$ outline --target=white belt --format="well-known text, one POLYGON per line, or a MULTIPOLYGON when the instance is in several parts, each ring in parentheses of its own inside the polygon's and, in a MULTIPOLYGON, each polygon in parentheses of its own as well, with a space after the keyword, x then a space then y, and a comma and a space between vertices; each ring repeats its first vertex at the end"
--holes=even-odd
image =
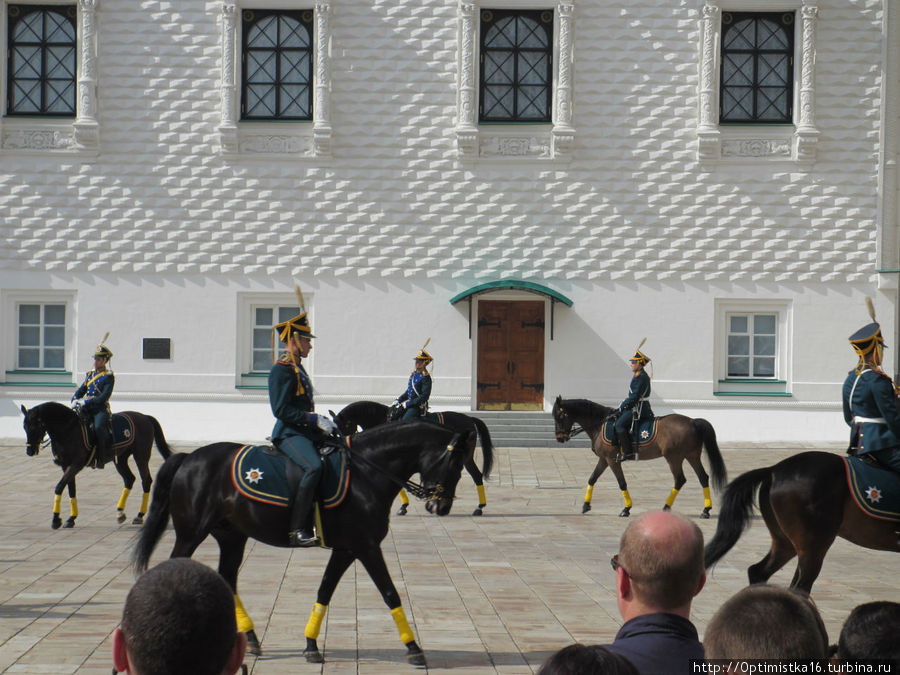
POLYGON ((876 418, 871 418, 855 416, 854 419, 854 423, 859 424, 867 423, 882 424, 887 424, 886 420, 882 417, 876 418))

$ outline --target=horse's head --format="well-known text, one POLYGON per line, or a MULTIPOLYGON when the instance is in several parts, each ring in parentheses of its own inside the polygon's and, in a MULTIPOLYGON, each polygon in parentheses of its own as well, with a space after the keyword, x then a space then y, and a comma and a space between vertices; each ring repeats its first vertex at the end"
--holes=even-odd
POLYGON ((47 431, 41 416, 39 406, 28 411, 23 404, 21 410, 24 416, 23 426, 26 433, 26 455, 31 456, 39 454, 40 448, 47 431))
POLYGON ((564 443, 570 440, 572 428, 574 421, 572 417, 567 412, 563 406, 563 400, 559 394, 553 405, 552 413, 554 421, 556 440, 560 443, 564 443))
POLYGON ((439 449, 432 451, 431 457, 425 460, 427 468, 420 472, 423 486, 426 496, 426 511, 441 516, 448 514, 452 507, 456 489, 466 457, 470 454, 477 440, 477 434, 474 429, 464 434, 455 433, 443 450, 439 449))
POLYGON ((342 411, 336 414, 333 411, 329 410, 331 416, 341 435, 346 436, 357 432, 358 426, 356 422, 352 420, 342 411))

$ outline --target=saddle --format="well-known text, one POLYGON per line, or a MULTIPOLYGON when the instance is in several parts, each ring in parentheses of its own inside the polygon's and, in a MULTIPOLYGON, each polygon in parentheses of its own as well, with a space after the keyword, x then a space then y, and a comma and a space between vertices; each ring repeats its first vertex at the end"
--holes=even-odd
MULTIPOLYGON (((112 414, 107 422, 113 449, 117 451, 123 447, 131 444, 134 440, 134 424, 132 418, 126 414, 112 414)), ((96 448, 96 434, 93 424, 93 419, 79 411, 77 415, 81 428, 83 440, 86 447, 92 449, 96 448)))
MULTIPOLYGON (((651 417, 634 425, 632 432, 632 439, 635 449, 644 445, 655 442, 658 430, 658 417, 651 417)), ((611 419, 604 422, 601 429, 601 440, 604 446, 616 446, 615 419, 611 419)))
POLYGON ((895 472, 880 465, 872 458, 864 455, 860 457, 844 457, 848 486, 852 497, 858 508, 872 518, 900 523, 900 475, 895 472))

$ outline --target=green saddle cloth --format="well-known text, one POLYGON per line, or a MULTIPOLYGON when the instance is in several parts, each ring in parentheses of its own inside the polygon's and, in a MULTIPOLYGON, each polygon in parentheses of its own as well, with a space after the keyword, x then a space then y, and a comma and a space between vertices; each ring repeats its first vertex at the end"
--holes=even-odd
POLYGON ((868 515, 881 520, 900 521, 900 476, 896 472, 873 465, 857 457, 844 457, 848 484, 852 497, 859 508, 868 515))
MULTIPOLYGON (((294 491, 294 485, 288 480, 286 463, 291 461, 268 445, 246 445, 238 449, 232 461, 231 475, 233 484, 239 493, 251 500, 282 507, 288 507, 294 491)), ((335 450, 323 458, 323 474, 317 490, 317 498, 325 509, 334 508, 343 502, 349 490, 350 479, 349 450, 335 450)))
MULTIPOLYGON (((638 444, 634 447, 640 446, 653 442, 657 434, 657 423, 659 418, 654 416, 639 423, 634 434, 634 441, 638 444)), ((615 428, 614 430, 614 423, 604 422, 601 431, 601 436, 603 444, 607 446, 618 445, 614 440, 615 428)))

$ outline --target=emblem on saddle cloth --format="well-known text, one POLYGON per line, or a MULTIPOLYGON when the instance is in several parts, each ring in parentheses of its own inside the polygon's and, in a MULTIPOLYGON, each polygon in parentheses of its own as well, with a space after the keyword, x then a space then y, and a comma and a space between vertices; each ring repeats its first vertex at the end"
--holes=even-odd
POLYGON ((893 521, 900 521, 900 476, 893 471, 872 465, 858 457, 844 457, 849 489, 856 505, 867 515, 877 519, 893 521))
MULTIPOLYGON (((639 423, 637 431, 634 435, 634 439, 639 447, 654 441, 657 434, 657 427, 658 417, 653 417, 639 423)), ((601 438, 603 445, 608 446, 618 445, 613 441, 614 427, 614 423, 604 422, 602 426, 601 434, 601 438)))
MULTIPOLYGON (((246 445, 238 449, 232 461, 231 475, 233 483, 238 492, 248 499, 276 506, 285 507, 289 505, 295 487, 288 481, 286 462, 291 461, 268 445, 246 445)), ((317 493, 317 498, 327 510, 341 504, 348 493, 350 481, 349 452, 332 452, 323 458, 324 471, 317 493)))

